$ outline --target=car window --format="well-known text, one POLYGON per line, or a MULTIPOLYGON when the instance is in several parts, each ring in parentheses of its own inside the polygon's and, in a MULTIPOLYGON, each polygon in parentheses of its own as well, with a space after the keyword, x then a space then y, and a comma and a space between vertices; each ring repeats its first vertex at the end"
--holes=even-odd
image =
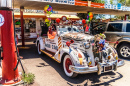
POLYGON ((122 23, 110 23, 108 26, 107 32, 108 31, 117 32, 121 32, 122 30, 122 23))
POLYGON ((59 28, 59 31, 62 32, 67 32, 67 28, 59 28))
POLYGON ((126 32, 130 32, 130 24, 129 22, 126 26, 126 32))

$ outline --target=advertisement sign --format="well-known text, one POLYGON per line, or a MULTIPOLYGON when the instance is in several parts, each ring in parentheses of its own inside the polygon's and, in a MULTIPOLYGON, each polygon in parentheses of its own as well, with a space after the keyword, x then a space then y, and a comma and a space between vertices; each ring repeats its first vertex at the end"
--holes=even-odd
MULTIPOLYGON (((28 9, 24 9, 24 13, 44 13, 44 10, 36 10, 28 9)), ((16 8, 15 7, 14 12, 19 13, 20 11, 20 9, 16 8)), ((57 14, 59 12, 57 11, 52 11, 53 14, 57 14)))
POLYGON ((121 9, 121 3, 118 3, 117 5, 117 9, 121 9))
POLYGON ((66 4, 75 5, 75 0, 42 0, 40 1, 47 2, 55 3, 66 4))
POLYGON ((109 9, 113 9, 126 11, 130 11, 130 7, 122 6, 121 5, 119 2, 117 5, 107 4, 105 4, 105 8, 109 9))

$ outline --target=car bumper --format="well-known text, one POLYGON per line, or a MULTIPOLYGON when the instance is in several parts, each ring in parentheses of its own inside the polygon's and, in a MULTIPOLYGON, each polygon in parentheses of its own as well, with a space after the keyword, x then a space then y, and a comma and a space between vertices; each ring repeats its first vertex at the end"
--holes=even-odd
POLYGON ((106 64, 98 63, 98 65, 93 67, 87 67, 89 66, 85 67, 81 67, 75 66, 70 65, 69 67, 69 71, 70 70, 73 72, 80 74, 92 73, 97 72, 99 76, 102 72, 103 73, 112 71, 116 71, 118 67, 123 66, 124 65, 124 61, 122 60, 123 61, 119 61, 118 64, 116 60, 115 62, 106 64), (112 68, 110 70, 106 70, 106 66, 107 68, 110 67, 112 68))

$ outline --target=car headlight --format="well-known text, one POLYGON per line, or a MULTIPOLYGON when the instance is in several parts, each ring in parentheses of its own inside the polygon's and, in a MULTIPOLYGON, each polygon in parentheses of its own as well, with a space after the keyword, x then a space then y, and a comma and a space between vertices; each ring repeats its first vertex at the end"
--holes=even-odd
POLYGON ((99 58, 97 56, 95 59, 95 62, 99 62, 99 58))
POLYGON ((85 49, 91 48, 90 47, 90 43, 84 43, 84 45, 85 49))

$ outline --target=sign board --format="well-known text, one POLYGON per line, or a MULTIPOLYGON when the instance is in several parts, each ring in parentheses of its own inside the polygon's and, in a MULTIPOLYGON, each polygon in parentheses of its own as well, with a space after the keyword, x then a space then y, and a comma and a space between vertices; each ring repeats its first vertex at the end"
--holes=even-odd
POLYGON ((2 16, 0 13, 0 28, 4 23, 5 22, 4 19, 3 14, 2 16))
MULTIPOLYGON (((24 13, 44 13, 43 10, 36 10, 28 9, 24 9, 24 13)), ((14 12, 19 13, 20 13, 20 9, 19 8, 16 8, 15 7, 14 12)), ((51 13, 56 14, 58 13, 58 11, 54 11, 51 13)))
POLYGON ((109 9, 113 9, 126 11, 130 11, 130 7, 122 6, 121 5, 119 2, 118 5, 106 4, 105 3, 105 8, 109 9))
POLYGON ((75 0, 40 0, 43 2, 48 2, 55 3, 66 4, 75 5, 75 0))
POLYGON ((118 3, 117 5, 117 9, 121 9, 121 5, 122 7, 121 3, 118 3))

